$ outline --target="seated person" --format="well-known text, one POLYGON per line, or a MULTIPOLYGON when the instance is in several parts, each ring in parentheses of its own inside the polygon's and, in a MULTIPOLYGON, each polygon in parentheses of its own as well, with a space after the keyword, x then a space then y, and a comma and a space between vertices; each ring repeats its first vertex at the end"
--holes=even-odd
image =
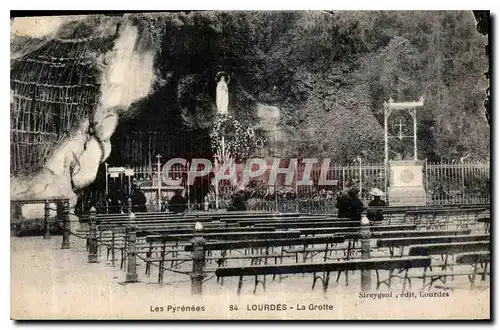
POLYGON ((384 196, 384 192, 377 188, 375 188, 370 191, 370 195, 372 195, 374 199, 368 204, 369 208, 367 214, 367 216, 370 221, 381 222, 383 219, 383 211, 379 209, 388 205, 380 198, 384 196))
POLYGON ((358 189, 351 189, 349 192, 349 216, 351 221, 359 221, 361 220, 361 216, 364 209, 364 206, 361 200, 359 199, 358 194, 358 189))
POLYGON ((187 202, 186 198, 182 196, 183 189, 177 189, 174 196, 170 199, 169 206, 169 211, 175 213, 183 213, 186 211, 187 207, 187 202))

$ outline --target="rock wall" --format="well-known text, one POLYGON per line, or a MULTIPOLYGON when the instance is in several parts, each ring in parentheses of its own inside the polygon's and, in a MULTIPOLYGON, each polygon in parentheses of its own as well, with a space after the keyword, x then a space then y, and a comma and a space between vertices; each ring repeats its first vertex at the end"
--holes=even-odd
MULTIPOLYGON (((120 116, 131 110, 131 105, 149 94, 155 77, 153 68, 154 52, 137 50, 139 36, 138 29, 126 20, 121 26, 118 37, 112 50, 104 55, 99 104, 90 118, 83 118, 79 126, 74 129, 57 146, 42 170, 29 176, 11 178, 11 199, 41 199, 62 197, 69 198, 71 207, 75 205, 77 197, 74 192, 92 183, 95 179, 100 164, 106 160, 111 151, 111 145, 110 138, 116 129, 120 116)), ((28 218, 40 216, 40 209, 44 213, 39 204, 23 208, 23 216, 28 218)))

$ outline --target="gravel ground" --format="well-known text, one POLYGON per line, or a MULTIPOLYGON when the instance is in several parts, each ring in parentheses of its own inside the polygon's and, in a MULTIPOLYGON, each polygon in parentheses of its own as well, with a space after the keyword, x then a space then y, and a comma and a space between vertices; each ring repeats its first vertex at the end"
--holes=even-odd
MULTIPOLYGON (((237 279, 225 279, 223 286, 212 277, 208 277, 204 284, 202 297, 192 296, 189 275, 166 272, 163 285, 157 283, 157 268, 153 267, 150 277, 144 275, 144 262, 138 261, 139 283, 124 284, 125 273, 118 265, 113 268, 102 250, 98 263, 88 264, 84 240, 73 238, 70 250, 60 249, 62 237, 55 236, 48 240, 37 237, 11 238, 11 318, 16 319, 399 319, 403 318, 454 319, 489 318, 490 298, 489 290, 471 292, 467 290, 457 290, 448 297, 419 297, 405 298, 400 296, 400 291, 392 291, 392 297, 378 297, 360 298, 360 273, 350 274, 349 287, 342 278, 337 284, 333 274, 327 294, 323 293, 320 284, 312 291, 312 275, 295 275, 284 278, 281 282, 272 280, 272 276, 268 276, 266 292, 260 287, 253 295, 253 277, 245 280, 241 297, 236 295, 237 279)), ((185 264, 178 269, 188 271, 192 264, 185 264)), ((215 269, 214 264, 207 264, 208 269, 215 269)), ((371 292, 391 294, 383 290, 371 292)))

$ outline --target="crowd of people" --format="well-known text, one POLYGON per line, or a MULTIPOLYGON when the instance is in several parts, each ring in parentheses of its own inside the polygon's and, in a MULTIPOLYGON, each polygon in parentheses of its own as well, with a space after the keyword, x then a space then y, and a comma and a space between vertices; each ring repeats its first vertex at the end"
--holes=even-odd
MULTIPOLYGON (((137 185, 133 183, 130 194, 122 194, 118 191, 111 191, 107 196, 100 194, 95 202, 89 202, 85 203, 82 197, 79 198, 75 207, 75 213, 80 214, 89 212, 93 205, 96 209, 97 213, 127 213, 129 208, 128 201, 130 197, 132 204, 132 212, 147 212, 147 200, 145 195, 137 185)), ((370 221, 379 222, 383 221, 383 214, 380 208, 387 205, 382 198, 384 192, 377 188, 371 189, 370 194, 373 198, 366 208, 358 195, 360 191, 354 187, 353 189, 345 190, 338 193, 335 206, 338 210, 338 219, 348 219, 352 221, 360 221, 364 211, 367 211, 367 216, 370 221)), ((183 189, 178 189, 171 198, 162 205, 161 212, 183 213, 187 211, 187 199, 183 195, 183 189)), ((247 209, 246 202, 246 195, 244 189, 240 187, 233 195, 228 211, 244 211, 247 209)))
POLYGON ((132 212, 147 212, 146 203, 146 196, 137 185, 131 185, 130 194, 121 192, 118 190, 110 190, 107 196, 103 193, 99 194, 96 198, 93 199, 80 195, 75 206, 75 214, 79 215, 82 214, 88 214, 91 208, 95 206, 96 213, 100 214, 109 213, 128 213, 128 200, 131 199, 132 205, 132 212))

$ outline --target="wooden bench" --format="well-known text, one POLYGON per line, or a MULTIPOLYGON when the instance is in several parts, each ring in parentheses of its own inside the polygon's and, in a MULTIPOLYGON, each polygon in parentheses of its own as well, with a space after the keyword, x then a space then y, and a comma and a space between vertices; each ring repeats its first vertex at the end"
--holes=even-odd
MULTIPOLYGON (((281 229, 283 228, 294 229, 319 228, 336 228, 339 230, 349 231, 353 228, 358 228, 361 226, 360 222, 352 223, 350 227, 342 226, 336 226, 335 222, 329 221, 319 221, 317 222, 303 223, 281 224, 271 223, 256 225, 253 227, 258 228, 264 227, 271 228, 275 228, 281 229)), ((401 228, 401 230, 407 230, 411 228, 415 229, 418 227, 414 224, 398 224, 394 225, 376 224, 372 224, 369 228, 379 228, 374 230, 380 230, 380 228, 401 228)))
MULTIPOLYGON (((420 230, 398 231, 372 232, 372 239, 396 238, 407 237, 418 237, 435 236, 458 235, 469 235, 472 231, 469 229, 461 229, 457 230, 430 230, 426 231, 420 230)), ((359 239, 359 233, 355 234, 359 239)))
POLYGON ((388 248, 392 258, 394 255, 394 248, 400 248, 400 256, 403 256, 404 252, 404 248, 411 245, 420 245, 442 243, 455 243, 466 242, 485 241, 489 239, 488 235, 449 235, 445 236, 438 236, 416 237, 394 238, 381 239, 377 240, 377 248, 388 248))
POLYGON ((491 244, 489 240, 484 241, 453 243, 448 243, 428 244, 409 246, 409 256, 427 256, 440 255, 442 261, 438 264, 429 266, 425 268, 423 274, 409 277, 408 281, 412 278, 421 278, 423 281, 423 291, 427 286, 429 290, 434 283, 439 280, 445 284, 448 277, 471 275, 470 271, 462 272, 453 270, 455 264, 449 261, 449 257, 462 253, 488 252, 491 248, 491 244), (432 271, 433 266, 435 268, 441 268, 441 271, 432 271), (430 279, 429 283, 426 284, 426 279, 430 279))
MULTIPOLYGON (((298 238, 302 234, 298 231, 249 231, 247 232, 227 232, 207 233, 203 233, 201 236, 208 240, 237 240, 262 239, 285 238, 298 238)), ((192 231, 188 234, 178 234, 156 235, 150 235, 146 238, 148 242, 153 241, 188 241, 195 236, 192 231)))
MULTIPOLYGON (((207 257, 206 260, 216 260, 219 265, 224 264, 227 260, 236 259, 247 259, 251 260, 252 264, 259 259, 264 259, 267 264, 267 259, 274 258, 276 263, 286 257, 283 247, 287 246, 302 245, 306 251, 308 245, 317 244, 325 244, 325 253, 328 253, 328 245, 345 242, 343 238, 337 237, 302 238, 296 237, 292 238, 262 239, 256 239, 224 241, 210 241, 205 244, 204 250, 208 252, 215 251, 221 251, 220 256, 213 258, 207 257), (227 251, 239 249, 249 249, 252 248, 260 248, 265 249, 265 253, 256 255, 254 254, 243 256, 237 256, 233 257, 227 255, 227 251), (282 247, 280 254, 271 254, 270 250, 277 247, 282 247)), ((158 280, 160 284, 163 280, 163 274, 165 269, 164 264, 166 260, 166 251, 163 247, 159 258, 148 258, 146 268, 150 269, 150 263, 159 262, 159 269, 158 280)), ((162 242, 164 245, 170 238, 158 236, 151 236, 146 239, 150 242, 162 242)), ((190 258, 170 258, 171 262, 191 260, 190 258)), ((192 244, 184 246, 184 252, 192 252, 192 244)))
POLYGON ((480 217, 482 218, 478 218, 477 221, 479 223, 483 223, 484 225, 484 230, 485 234, 490 232, 490 221, 491 223, 490 217, 480 217))
MULTIPOLYGON (((378 258, 363 260, 348 260, 318 263, 310 263, 250 266, 244 267, 219 267, 215 273, 217 277, 239 277, 237 292, 239 296, 241 292, 244 276, 255 276, 255 281, 254 294, 260 282, 264 290, 266 285, 266 275, 284 275, 289 274, 312 273, 314 277, 313 280, 313 290, 317 280, 320 279, 322 283, 324 292, 327 292, 331 272, 347 271, 352 270, 389 270, 389 279, 386 281, 390 287, 391 280, 393 276, 393 271, 397 269, 403 269, 428 267, 431 262, 430 257, 408 257, 404 258, 378 258), (316 273, 323 273, 322 277, 316 276, 316 273), (264 275, 264 280, 262 281, 257 278, 264 275)), ((380 286, 379 279, 377 279, 377 288, 380 286)))
MULTIPOLYGON (((375 231, 371 233, 371 238, 376 240, 390 238, 418 237, 436 236, 459 235, 467 235, 471 233, 471 229, 451 230, 437 230, 431 231, 413 230, 399 230, 379 231, 375 231)), ((351 232, 343 233, 336 234, 339 236, 343 237, 348 241, 347 252, 347 257, 350 257, 351 253, 352 253, 361 249, 356 247, 356 243, 358 243, 361 238, 361 235, 359 230, 351 232)))
POLYGON ((457 226, 466 228, 475 221, 480 213, 484 211, 484 208, 445 207, 436 209, 434 208, 428 209, 412 210, 406 211, 405 215, 404 222, 411 222, 423 227, 427 229, 438 228, 447 228, 451 224, 456 224, 457 226), (451 217, 457 217, 458 219, 451 221, 451 217), (472 216, 473 220, 469 220, 472 216))
MULTIPOLYGON (((486 281, 486 276, 490 274, 488 267, 490 263, 490 251, 485 251, 483 252, 473 252, 458 254, 455 259, 457 265, 467 265, 473 268, 466 272, 470 284, 468 289, 486 289, 490 286, 476 286, 476 279, 478 275, 481 275, 481 281, 486 281)), ((463 288, 463 286, 441 285, 436 285, 436 288, 448 290, 454 290, 458 288, 463 288)))
MULTIPOLYGON (((336 216, 328 215, 322 214, 324 215, 313 215, 293 217, 264 217, 244 219, 230 219, 228 220, 233 220, 241 224, 246 224, 251 225, 260 223, 273 222, 279 223, 280 222, 292 223, 295 222, 306 222, 318 220, 327 220, 338 221, 336 220, 345 221, 350 221, 346 218, 344 219, 340 219, 336 216)), ((221 219, 221 221, 227 221, 228 219, 221 219)))

